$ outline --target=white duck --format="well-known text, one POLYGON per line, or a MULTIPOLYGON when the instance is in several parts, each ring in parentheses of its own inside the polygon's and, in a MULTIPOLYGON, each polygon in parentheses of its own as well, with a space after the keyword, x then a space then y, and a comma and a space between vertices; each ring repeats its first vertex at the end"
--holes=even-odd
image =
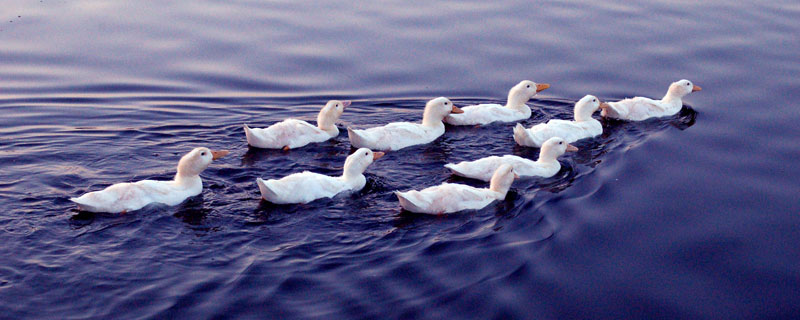
POLYGON ((91 192, 70 200, 78 204, 79 210, 94 212, 121 213, 140 209, 151 203, 160 203, 172 206, 179 204, 189 197, 196 196, 202 192, 202 181, 199 174, 207 168, 211 162, 228 154, 228 150, 212 151, 207 148, 201 147, 194 149, 182 157, 178 164, 177 173, 172 181, 164 181, 144 180, 132 183, 120 183, 112 185, 101 191, 91 192))
POLYGON ((366 148, 361 148, 346 158, 344 166, 343 175, 338 177, 333 177, 307 171, 297 173, 278 179, 262 180, 260 177, 256 179, 262 198, 276 204, 307 203, 320 198, 330 198, 341 192, 362 190, 366 183, 366 179, 363 173, 370 164, 384 155, 384 152, 374 152, 366 148))
POLYGON ((507 104, 504 106, 497 104, 483 104, 467 106, 460 108, 465 112, 462 114, 450 114, 445 118, 445 122, 452 125, 483 125, 495 122, 510 122, 522 120, 530 118, 531 114, 531 109, 526 104, 529 100, 539 92, 550 87, 550 84, 538 84, 532 81, 524 80, 519 83, 510 89, 508 96, 507 104))
POLYGON ((413 190, 406 192, 395 192, 402 208, 411 212, 431 214, 451 213, 466 210, 483 208, 496 200, 504 199, 516 176, 511 165, 503 164, 493 174, 489 188, 478 188, 461 184, 451 184, 445 183, 441 185, 427 188, 420 191, 413 190))
POLYGON ((281 149, 287 150, 304 146, 310 143, 323 142, 339 135, 339 131, 335 124, 344 111, 351 103, 351 101, 330 100, 320 111, 317 118, 317 126, 314 126, 305 121, 296 119, 287 119, 263 129, 257 128, 250 128, 247 124, 243 125, 246 136, 249 145, 260 148, 281 149))
POLYGON ((423 115, 422 123, 399 122, 391 123, 381 127, 370 128, 365 130, 357 130, 348 127, 348 134, 352 146, 358 148, 369 148, 375 150, 398 150, 410 146, 429 143, 433 141, 445 132, 445 127, 442 121, 449 113, 462 113, 463 111, 457 107, 448 99, 444 97, 440 97, 430 100, 426 105, 423 115))
POLYGON ((466 161, 455 164, 449 163, 444 166, 449 169, 456 175, 485 181, 489 181, 497 168, 504 164, 511 165, 518 176, 523 177, 535 176, 539 177, 548 178, 554 175, 562 168, 557 158, 570 150, 570 152, 578 151, 578 148, 568 143, 559 137, 554 137, 549 139, 542 145, 538 159, 534 161, 513 155, 495 156, 487 157, 473 161, 466 161))
POLYGON ((665 96, 660 100, 655 100, 643 97, 637 97, 625 99, 617 102, 609 102, 606 106, 602 107, 601 116, 606 117, 626 120, 639 121, 654 117, 661 117, 674 115, 680 111, 683 105, 682 98, 690 93, 703 90, 700 86, 693 85, 691 81, 684 79, 671 84, 665 96))
POLYGON ((540 123, 526 130, 519 122, 513 130, 514 134, 514 140, 520 145, 530 147, 540 147, 544 142, 553 137, 560 137, 569 143, 582 139, 596 136, 602 134, 602 124, 591 116, 601 105, 600 101, 593 95, 588 95, 577 101, 574 107, 574 121, 555 119, 551 120, 546 123, 540 123))

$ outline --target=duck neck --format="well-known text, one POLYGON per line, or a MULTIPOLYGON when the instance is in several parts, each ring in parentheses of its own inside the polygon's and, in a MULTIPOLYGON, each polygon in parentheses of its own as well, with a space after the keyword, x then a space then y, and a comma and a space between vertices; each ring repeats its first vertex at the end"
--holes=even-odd
POLYGON ((190 186, 199 184, 202 185, 202 180, 199 175, 188 174, 184 174, 180 172, 179 172, 175 175, 174 179, 175 183, 179 185, 186 186, 190 186))
POLYGON ((530 98, 524 96, 513 91, 509 93, 509 94, 506 106, 505 107, 516 110, 522 109, 527 107, 526 103, 528 102, 530 98))
POLYGON ((682 95, 678 93, 674 93, 671 89, 673 88, 670 88, 661 101, 665 103, 674 104, 672 103, 682 104, 682 95))
POLYGON ((440 116, 426 110, 424 114, 423 115, 422 125, 427 127, 431 127, 436 128, 434 127, 444 126, 442 122, 444 118, 443 116, 440 116))
POLYGON ((490 190, 496 192, 497 194, 497 198, 500 199, 504 199, 506 196, 510 188, 512 180, 511 182, 503 181, 503 179, 493 179, 490 183, 490 190))
POLYGON ((366 182, 366 178, 363 174, 363 172, 359 172, 355 170, 345 170, 340 178, 343 181, 351 186, 358 185, 362 184, 366 182))
POLYGON ((329 117, 321 113, 318 117, 317 120, 317 124, 318 128, 328 133, 332 136, 336 136, 339 132, 337 127, 335 125, 335 121, 329 117))
POLYGON ((553 154, 552 150, 547 149, 540 151, 540 155, 536 162, 543 163, 548 163, 546 164, 557 162, 557 156, 553 154))

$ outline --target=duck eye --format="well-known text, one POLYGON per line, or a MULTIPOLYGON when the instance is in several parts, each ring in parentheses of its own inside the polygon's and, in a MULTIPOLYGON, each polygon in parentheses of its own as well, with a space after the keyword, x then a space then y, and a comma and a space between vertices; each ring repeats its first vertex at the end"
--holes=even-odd
POLYGON ((205 156, 207 154, 205 152, 201 152, 201 156, 205 156))
POLYGON ((687 83, 687 86, 690 86, 691 84, 692 83, 687 83))
POLYGON ((528 85, 525 87, 529 88, 532 86, 528 85))
POLYGON ((336 105, 337 109, 340 105, 338 104, 336 105))
POLYGON ((368 152, 365 152, 365 156, 369 155, 368 154, 368 152))
POLYGON ((444 105, 449 105, 449 103, 447 102, 445 102, 444 105))
POLYGON ((563 141, 561 141, 560 140, 559 145, 563 145, 563 141))
POLYGON ((597 102, 597 100, 595 99, 593 99, 593 102, 597 102))

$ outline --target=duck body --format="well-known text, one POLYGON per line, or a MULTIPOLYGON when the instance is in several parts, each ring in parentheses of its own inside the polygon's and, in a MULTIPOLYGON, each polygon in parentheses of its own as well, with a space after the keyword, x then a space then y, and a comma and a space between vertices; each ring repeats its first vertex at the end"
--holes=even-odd
POLYGON ((257 177, 257 183, 263 199, 276 204, 307 203, 320 198, 330 198, 342 192, 350 190, 356 191, 362 189, 366 183, 366 178, 362 175, 354 179, 346 180, 341 177, 333 177, 307 171, 293 174, 277 180, 263 180, 257 177))
POLYGON ((243 125, 247 141, 249 145, 257 148, 278 149, 283 149, 287 150, 301 147, 311 143, 323 142, 339 135, 339 131, 335 124, 343 112, 352 102, 348 101, 330 100, 320 111, 317 118, 317 125, 315 126, 305 121, 296 119, 287 119, 272 125, 266 128, 250 128, 247 124, 243 125))
POLYGON ((611 118, 634 121, 640 121, 652 118, 670 116, 677 114, 681 109, 683 105, 682 98, 692 92, 700 91, 701 88, 684 79, 671 84, 666 95, 660 100, 643 97, 637 97, 625 99, 615 102, 609 102, 606 107, 602 108, 601 116, 611 118))
POLYGON ((366 184, 366 177, 362 174, 370 164, 384 155, 384 152, 373 152, 365 147, 357 150, 346 159, 342 176, 334 177, 306 171, 289 175, 279 179, 264 180, 260 178, 255 179, 263 199, 276 204, 283 204, 306 203, 323 198, 331 198, 340 193, 347 191, 360 191, 366 184))
POLYGON ((196 196, 202 192, 202 182, 199 178, 181 182, 173 181, 162 181, 146 180, 130 183, 118 183, 99 191, 91 192, 70 200, 78 204, 79 209, 83 211, 117 213, 138 210, 152 203, 160 203, 169 206, 175 206, 190 197, 196 196))
POLYGON ((433 214, 452 213, 467 210, 482 209, 494 201, 504 199, 513 181, 516 177, 510 165, 504 164, 499 167, 492 176, 490 188, 478 188, 461 184, 453 184, 445 183, 437 186, 429 187, 419 191, 415 190, 404 192, 395 192, 400 204, 403 209, 416 213, 433 214))
POLYGON ((462 114, 453 114, 449 115, 445 118, 445 122, 452 125, 484 125, 496 122, 510 122, 519 121, 530 118, 532 111, 527 105, 512 109, 499 104, 480 104, 460 108, 465 112, 462 114))
POLYGON ((498 104, 481 104, 468 106, 461 108, 464 112, 460 114, 450 114, 443 120, 450 125, 483 125, 495 122, 511 122, 524 120, 530 118, 532 111, 525 103, 539 92, 548 88, 550 84, 538 84, 528 80, 523 80, 512 88, 509 92, 507 103, 505 106, 498 104))
POLYGON ((422 123, 398 122, 394 123, 390 123, 384 126, 360 130, 353 129, 348 127, 348 135, 352 146, 356 148, 368 148, 374 150, 398 150, 410 146, 430 143, 445 133, 445 127, 442 121, 449 113, 462 113, 461 109, 455 107, 449 99, 442 97, 430 100, 427 104, 424 111, 422 123))
POLYGON ((433 214, 450 213, 466 210, 474 210, 483 208, 496 200, 504 198, 505 195, 498 192, 482 188, 476 188, 468 185, 444 183, 440 185, 426 188, 420 191, 414 190, 406 192, 395 192, 399 200, 401 207, 409 211, 417 213, 433 214))
POLYGON ((352 146, 357 148, 364 147, 377 150, 397 150, 411 146, 432 142, 445 133, 445 126, 441 122, 436 124, 428 125, 406 122, 397 122, 395 123, 390 123, 384 126, 360 130, 348 128, 348 135, 352 146))
POLYGON ((466 161, 455 164, 446 164, 445 167, 449 169, 456 175, 469 178, 486 181, 490 180, 496 168, 503 164, 508 164, 512 166, 517 174, 521 177, 539 176, 540 177, 550 177, 556 174, 560 170, 561 166, 558 161, 544 162, 546 161, 539 162, 513 155, 505 155, 503 156, 491 156, 472 161, 466 161))
POLYGON ((78 197, 69 199, 77 204, 80 210, 92 212, 118 213, 138 210, 152 203, 159 203, 171 206, 179 204, 190 197, 198 195, 202 192, 202 180, 199 175, 212 161, 229 153, 225 150, 219 151, 212 151, 206 148, 196 148, 181 158, 178 167, 178 172, 173 181, 164 181, 146 180, 130 183, 120 183, 112 185, 100 191, 90 192, 78 197))
POLYGON ((587 95, 575 103, 574 112, 574 120, 568 120, 554 119, 544 123, 538 124, 526 130, 522 125, 518 123, 513 130, 513 135, 514 139, 519 145, 531 147, 541 147, 544 142, 553 137, 559 137, 563 139, 568 143, 574 142, 582 139, 594 137, 602 133, 602 124, 591 116, 602 104, 595 96, 587 95))
POLYGON ((515 173, 520 177, 537 177, 548 178, 553 176, 561 170, 561 165, 557 158, 568 151, 577 151, 577 148, 569 144, 563 139, 559 137, 554 137, 549 139, 542 145, 538 159, 534 161, 513 155, 495 156, 491 156, 472 161, 466 161, 455 164, 446 164, 445 167, 451 170, 456 175, 486 181, 490 181, 495 171, 502 165, 510 165, 515 173))
POLYGON ((256 148, 279 149, 287 147, 292 149, 301 147, 310 143, 323 142, 338 135, 338 129, 325 131, 305 121, 296 119, 287 119, 278 123, 272 125, 266 128, 251 128, 246 125, 244 127, 248 144, 256 148))
POLYGON ((514 139, 519 145, 531 147, 540 147, 544 142, 553 137, 561 137, 570 143, 586 138, 594 137, 602 133, 602 124, 597 120, 593 119, 579 122, 568 120, 553 119, 547 122, 536 125, 526 130, 521 124, 517 124, 513 131, 514 133, 514 139))

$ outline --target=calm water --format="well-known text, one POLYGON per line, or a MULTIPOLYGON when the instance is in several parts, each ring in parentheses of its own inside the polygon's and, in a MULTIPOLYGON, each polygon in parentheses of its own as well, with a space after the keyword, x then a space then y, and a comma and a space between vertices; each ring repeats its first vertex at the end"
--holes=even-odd
POLYGON ((355 4, 350 1, 36 1, 6 0, 0 18, 0 318, 479 318, 800 318, 800 165, 799 55, 800 5, 797 1, 748 2, 734 1, 665 1, 648 3, 573 1, 535 3, 515 0, 462 2, 397 1, 355 4), (322 103, 333 98, 355 100, 338 125, 368 127, 394 121, 418 121, 424 101, 437 96, 449 96, 459 105, 485 101, 503 102, 509 88, 524 78, 553 85, 531 102, 535 113, 524 125, 571 116, 572 104, 586 93, 612 100, 637 95, 661 97, 670 81, 688 78, 705 89, 684 99, 687 106, 679 116, 639 123, 605 122, 603 136, 578 143, 581 152, 561 158, 564 168, 554 178, 518 180, 506 200, 479 211, 436 217, 402 213, 391 191, 426 187, 446 181, 482 185, 475 181, 453 178, 442 164, 510 153, 535 158, 538 150, 514 146, 510 124, 451 129, 433 144, 392 152, 367 169, 368 186, 361 192, 297 206, 275 206, 260 202, 255 177, 273 178, 304 170, 336 175, 350 149, 346 134, 314 146, 288 152, 248 149, 241 125, 265 126, 290 116, 313 121, 322 103), (196 146, 231 149, 231 154, 204 171, 205 192, 177 207, 152 206, 126 215, 79 213, 67 198, 123 181, 171 178, 179 156, 196 146))

